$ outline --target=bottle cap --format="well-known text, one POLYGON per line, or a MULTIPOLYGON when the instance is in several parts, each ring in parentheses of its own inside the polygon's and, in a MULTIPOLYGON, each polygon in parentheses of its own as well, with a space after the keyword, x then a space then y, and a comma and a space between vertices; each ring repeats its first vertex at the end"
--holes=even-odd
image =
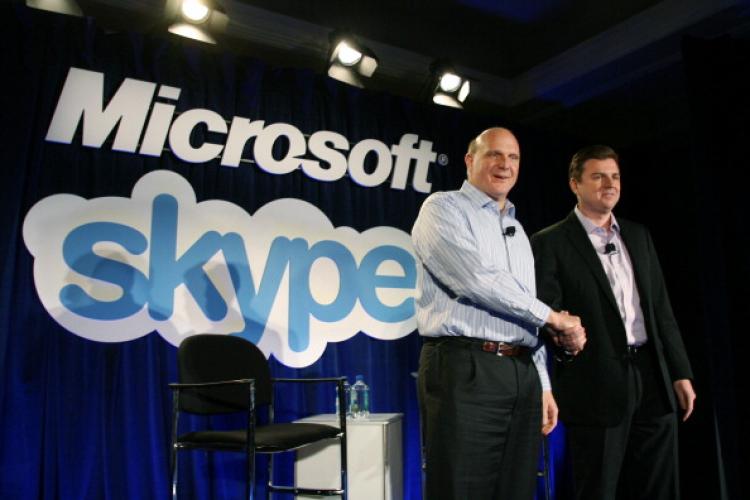
POLYGON ((356 375, 356 381, 364 381, 363 375, 356 375))

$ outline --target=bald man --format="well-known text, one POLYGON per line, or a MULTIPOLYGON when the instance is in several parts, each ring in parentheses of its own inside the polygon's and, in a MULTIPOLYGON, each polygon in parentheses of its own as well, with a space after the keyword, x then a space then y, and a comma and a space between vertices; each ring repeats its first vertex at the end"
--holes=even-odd
POLYGON ((469 145, 465 158, 467 178, 459 191, 433 193, 424 203, 411 233, 416 253, 422 267, 416 304, 418 331, 424 338, 419 371, 419 393, 424 425, 427 499, 531 500, 534 496, 538 454, 542 433, 549 433, 556 424, 558 410, 551 392, 544 348, 537 335, 539 327, 546 325, 586 342, 579 318, 555 311, 536 299, 534 263, 529 241, 515 214, 515 206, 506 198, 518 179, 520 156, 519 144, 511 130, 498 127, 483 131, 469 145))

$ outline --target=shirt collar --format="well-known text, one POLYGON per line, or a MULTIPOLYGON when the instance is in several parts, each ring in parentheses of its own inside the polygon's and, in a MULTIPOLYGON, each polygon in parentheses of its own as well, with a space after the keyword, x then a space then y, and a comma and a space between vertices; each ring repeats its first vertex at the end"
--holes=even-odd
MULTIPOLYGON (((480 208, 484 208, 488 207, 501 214, 497 201, 496 201, 470 183, 465 179, 459 191, 466 196, 475 207, 480 208)), ((501 213, 505 216, 509 216, 515 218, 515 205, 510 200, 506 199, 505 208, 501 213)))
MULTIPOLYGON (((577 217, 583 226, 587 234, 598 233, 605 232, 604 228, 598 226, 590 219, 583 214, 576 204, 574 211, 577 217)), ((618 223, 613 213, 611 213, 611 226, 612 230, 618 233, 620 232, 620 228, 618 223)))

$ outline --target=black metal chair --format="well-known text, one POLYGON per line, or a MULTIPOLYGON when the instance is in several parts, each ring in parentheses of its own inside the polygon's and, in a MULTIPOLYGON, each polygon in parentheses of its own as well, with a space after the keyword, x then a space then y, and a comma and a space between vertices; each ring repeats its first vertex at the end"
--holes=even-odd
POLYGON ((245 453, 247 462, 246 477, 246 498, 255 498, 255 453, 276 453, 294 450, 326 439, 339 438, 341 454, 341 489, 300 488, 273 484, 273 454, 268 459, 268 482, 266 498, 270 499, 272 493, 323 495, 338 495, 343 499, 347 499, 346 410, 344 400, 344 377, 304 379, 272 379, 268 363, 262 352, 251 342, 236 336, 213 334, 201 334, 186 338, 178 349, 178 367, 179 383, 169 384, 173 392, 173 424, 170 469, 173 498, 177 492, 178 452, 185 450, 229 451, 245 453), (314 423, 275 423, 273 419, 273 383, 337 383, 339 399, 339 427, 314 423), (245 414, 246 428, 232 430, 199 430, 182 433, 178 430, 179 415, 183 412, 207 416, 241 412, 245 414), (257 410, 262 407, 268 407, 268 425, 256 425, 257 410))

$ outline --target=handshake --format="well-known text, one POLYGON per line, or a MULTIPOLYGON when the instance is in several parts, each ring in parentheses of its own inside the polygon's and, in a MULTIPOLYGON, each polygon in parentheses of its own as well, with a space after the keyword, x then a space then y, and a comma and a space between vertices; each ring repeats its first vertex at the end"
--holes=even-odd
POLYGON ((567 311, 551 311, 545 326, 545 330, 549 338, 559 350, 562 350, 565 356, 569 358, 580 353, 586 342, 586 333, 579 317, 568 313, 567 311))

